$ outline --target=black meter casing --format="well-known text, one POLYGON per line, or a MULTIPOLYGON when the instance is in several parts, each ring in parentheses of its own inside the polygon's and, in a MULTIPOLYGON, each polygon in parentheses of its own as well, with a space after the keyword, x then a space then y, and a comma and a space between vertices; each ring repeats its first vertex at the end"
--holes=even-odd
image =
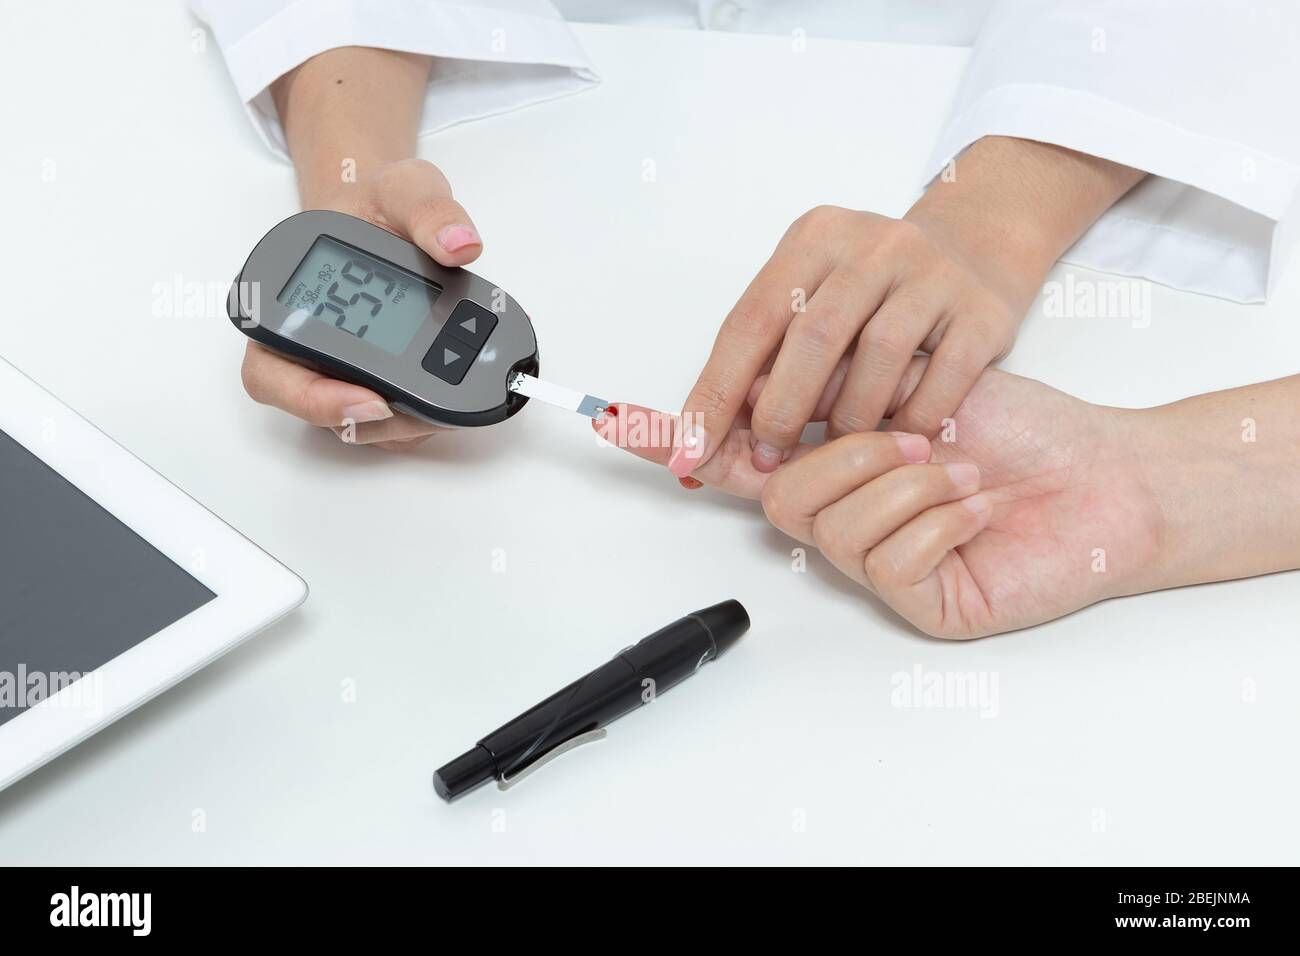
POLYGON ((520 306, 501 289, 465 269, 442 266, 410 242, 368 222, 341 213, 317 210, 300 213, 280 222, 255 246, 231 287, 228 299, 228 317, 241 332, 277 353, 328 376, 371 388, 396 409, 444 427, 475 427, 501 422, 518 412, 528 399, 507 389, 514 372, 536 375, 540 368, 533 324, 520 306))

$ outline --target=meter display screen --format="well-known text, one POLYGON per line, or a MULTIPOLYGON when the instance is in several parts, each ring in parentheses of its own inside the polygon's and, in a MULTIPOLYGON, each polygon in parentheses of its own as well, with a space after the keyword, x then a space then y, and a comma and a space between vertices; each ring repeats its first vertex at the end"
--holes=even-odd
POLYGON ((368 255, 322 234, 315 241, 278 296, 276 301, 290 309, 306 311, 312 319, 322 322, 395 355, 403 353, 422 324, 429 318, 433 304, 441 293, 440 287, 388 262, 368 255))

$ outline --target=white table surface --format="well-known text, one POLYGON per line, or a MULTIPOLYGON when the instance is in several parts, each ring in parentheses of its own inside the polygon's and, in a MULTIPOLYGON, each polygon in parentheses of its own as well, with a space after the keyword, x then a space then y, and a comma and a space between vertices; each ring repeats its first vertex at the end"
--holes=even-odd
MULTIPOLYGON (((0 861, 34 863, 446 862, 1295 863, 1300 845, 1296 760, 1299 576, 1291 574, 1116 600, 1026 632, 964 644, 923 639, 814 556, 803 575, 791 571, 791 542, 767 526, 757 506, 708 491, 686 495, 666 473, 596 444, 583 420, 539 405, 502 427, 441 437, 407 458, 353 448, 246 399, 237 376, 243 342, 217 310, 155 315, 155 285, 180 279, 224 288, 262 232, 296 208, 291 169, 266 154, 244 118, 216 48, 191 52, 191 19, 178 2, 14 4, 0 37, 4 264, 25 279, 0 320, 0 353, 302 575, 313 593, 299 613, 0 795, 0 861), (755 627, 723 660, 506 794, 487 787, 450 807, 433 796, 429 773, 499 724, 676 615, 733 596, 747 603, 755 627), (998 712, 892 707, 891 675, 916 668, 997 675, 998 712)), ((823 201, 899 215, 912 199, 967 58, 964 50, 813 41, 798 55, 787 39, 578 27, 579 37, 606 80, 594 91, 443 132, 420 147, 445 170, 487 240, 477 271, 510 289, 536 319, 547 376, 613 399, 678 408, 725 312, 793 217, 823 201)), ((1244 307, 1156 287, 1149 329, 1117 319, 1029 319, 1006 367, 1094 401, 1137 406, 1295 372, 1300 346, 1300 270, 1293 266, 1267 307, 1244 307)))

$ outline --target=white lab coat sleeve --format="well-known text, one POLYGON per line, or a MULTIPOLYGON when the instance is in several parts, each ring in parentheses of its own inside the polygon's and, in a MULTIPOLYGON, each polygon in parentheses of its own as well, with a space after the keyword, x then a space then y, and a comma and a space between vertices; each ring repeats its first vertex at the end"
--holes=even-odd
POLYGON ((190 0, 191 9, 210 29, 220 47, 237 90, 256 129, 271 150, 288 159, 283 130, 269 90, 273 81, 313 56, 330 49, 352 45, 390 49, 442 58, 432 70, 421 121, 421 135, 461 122, 494 114, 586 89, 599 80, 567 23, 549 0, 217 0, 190 0))
MULTIPOLYGON (((1053 143, 1141 169, 1151 174, 1101 218, 1062 258, 1077 264, 1244 302, 1263 301, 1300 232, 1300 117, 1294 101, 1300 82, 1300 6, 1295 0, 1125 0, 1003 0, 994 7, 978 39, 951 117, 940 138, 928 173, 937 175, 968 146, 985 135, 1003 135, 1053 143)), ((960 158, 952 170, 960 178, 960 158)))

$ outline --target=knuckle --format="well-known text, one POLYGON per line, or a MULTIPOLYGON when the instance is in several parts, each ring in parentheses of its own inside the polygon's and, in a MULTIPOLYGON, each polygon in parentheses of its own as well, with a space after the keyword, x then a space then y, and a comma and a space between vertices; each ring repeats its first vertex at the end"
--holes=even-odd
POLYGON ((914 350, 914 344, 904 328, 897 322, 874 320, 868 322, 860 336, 860 344, 866 351, 867 359, 877 359, 891 365, 910 357, 914 350))
POLYGON ((902 406, 892 418, 892 427, 905 431, 925 435, 933 439, 937 433, 940 425, 939 416, 931 413, 924 405, 925 396, 915 396, 906 402, 902 406))
POLYGON ((828 417, 827 422, 828 433, 846 436, 866 431, 870 428, 874 428, 874 423, 869 426, 857 411, 838 407, 833 407, 828 417))
POLYGON ((687 407, 692 410, 702 412, 706 417, 725 407, 730 399, 733 390, 723 381, 711 376, 701 377, 692 391, 687 407))
POLYGON ((774 477, 768 480, 761 493, 761 504, 767 518, 773 525, 782 530, 788 528, 793 517, 790 500, 789 491, 785 486, 785 482, 774 477))
POLYGON ((941 348, 932 356, 931 361, 937 372, 946 379, 959 379, 968 377, 977 369, 979 362, 977 354, 973 347, 965 344, 957 344, 945 349, 941 348))
POLYGON ((814 234, 833 229, 844 222, 851 212, 845 208, 827 204, 823 204, 814 207, 797 218, 791 227, 791 232, 797 234, 814 234))
POLYGON ((939 299, 932 287, 914 282, 897 286, 891 290, 884 308, 891 314, 900 318, 909 318, 919 316, 932 316, 938 311, 939 299))
POLYGON ((449 215, 456 207, 453 201, 445 197, 439 196, 425 196, 415 202, 409 218, 410 227, 413 234, 426 230, 435 230, 439 227, 450 217, 449 215))
POLYGON ((315 388, 316 380, 306 380, 294 396, 291 406, 293 414, 309 422, 319 421, 324 422, 330 417, 325 414, 325 409, 319 399, 320 392, 315 388))
POLYGON ((833 559, 845 552, 845 536, 840 522, 836 521, 831 512, 823 510, 815 516, 812 526, 812 535, 815 545, 825 554, 833 559))
POLYGON ((890 219, 882 222, 877 231, 875 245, 880 252, 890 254, 913 253, 921 248, 928 247, 928 241, 919 226, 907 220, 899 219, 890 219))
POLYGON ((770 312, 750 303, 743 303, 736 306, 728 315, 724 323, 728 330, 747 338, 764 339, 777 330, 777 323, 770 312))
POLYGON ((893 588, 898 580, 898 569, 878 547, 867 552, 863 560, 863 569, 866 577, 873 587, 882 592, 893 588))
POLYGON ((1001 311, 970 319, 966 332, 971 349, 990 356, 990 361, 1002 358, 1008 353, 1014 340, 1015 323, 1008 311, 1001 311))
MULTIPOLYGON (((782 446, 793 443, 802 432, 806 423, 797 420, 792 409, 783 406, 777 407, 764 407, 760 400, 760 408, 756 410, 752 420, 753 430, 762 437, 775 440, 776 443, 782 446)), ((769 393, 765 391, 765 396, 769 393)))
POLYGON ((950 328, 960 335, 964 346, 973 350, 980 347, 987 347, 991 349, 998 344, 1002 336, 997 330, 1005 324, 982 311, 960 313, 962 308, 958 305, 959 317, 950 322, 950 328))
POLYGON ((902 408, 893 420, 893 426, 902 430, 931 437, 935 436, 940 428, 941 416, 915 404, 910 408, 902 408))
POLYGON ((816 316, 806 313, 799 316, 791 325, 791 333, 809 348, 819 353, 831 350, 838 351, 841 347, 841 334, 831 317, 823 315, 816 316))
POLYGON ((962 299, 955 303, 953 310, 955 316, 949 325, 955 329, 959 329, 964 336, 972 342, 992 341, 995 323, 988 314, 989 309, 977 302, 970 306, 962 299))
MULTIPOLYGON (((837 271, 841 271, 847 279, 846 288, 853 290, 873 289, 882 278, 893 277, 895 282, 900 270, 884 256, 880 255, 874 244, 868 239, 858 237, 850 241, 842 251, 836 263, 837 271)), ((891 295, 895 294, 891 283, 891 295)))

